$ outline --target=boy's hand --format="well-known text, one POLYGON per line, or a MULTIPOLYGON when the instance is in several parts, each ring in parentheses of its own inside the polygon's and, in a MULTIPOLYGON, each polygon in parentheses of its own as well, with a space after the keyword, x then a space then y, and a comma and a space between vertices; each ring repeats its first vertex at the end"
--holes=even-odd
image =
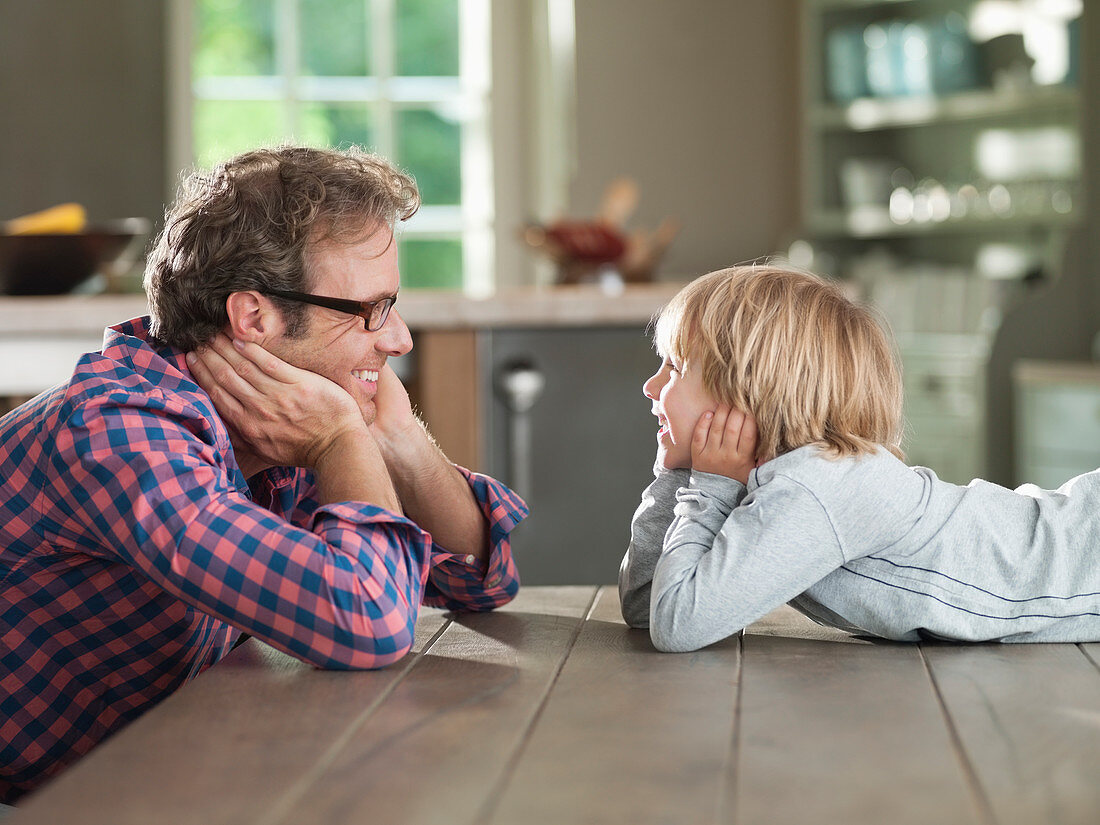
POLYGON ((704 413, 696 424, 691 445, 691 465, 694 470, 726 476, 747 484, 750 471, 756 466, 757 427, 753 415, 736 410, 725 404, 720 404, 715 411, 704 413))

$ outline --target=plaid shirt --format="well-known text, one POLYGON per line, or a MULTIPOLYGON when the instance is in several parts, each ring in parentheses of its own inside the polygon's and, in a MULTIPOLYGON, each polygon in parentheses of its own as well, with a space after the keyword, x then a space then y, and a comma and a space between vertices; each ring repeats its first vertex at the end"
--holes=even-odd
POLYGON ((0 739, 0 801, 13 801, 224 656, 243 630, 300 659, 322 668, 375 668, 397 661, 410 649, 420 603, 460 610, 487 610, 511 600, 520 585, 507 536, 528 511, 508 488, 486 477, 463 471, 490 525, 491 555, 487 565, 446 551, 413 522, 396 513, 363 503, 317 504, 310 471, 277 467, 247 482, 236 463, 227 431, 207 395, 192 381, 180 351, 150 344, 144 318, 107 329, 102 353, 83 355, 70 381, 47 392, 0 419, 0 739))

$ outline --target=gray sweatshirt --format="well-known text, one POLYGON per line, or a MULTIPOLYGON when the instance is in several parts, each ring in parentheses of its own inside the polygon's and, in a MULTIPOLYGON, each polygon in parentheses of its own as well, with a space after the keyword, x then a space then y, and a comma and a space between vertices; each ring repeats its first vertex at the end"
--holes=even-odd
POLYGON ((857 458, 831 458, 812 445, 778 457, 752 471, 747 487, 727 477, 683 470, 660 472, 645 492, 632 522, 631 541, 620 570, 619 585, 624 619, 634 627, 649 627, 654 646, 663 651, 691 651, 730 636, 786 602, 817 622, 856 633, 903 641, 927 639, 1017 642, 1075 642, 1100 640, 1100 471, 1085 474, 1050 492, 1028 485, 1013 491, 978 479, 963 487, 939 480, 930 469, 907 466, 884 450, 857 458))

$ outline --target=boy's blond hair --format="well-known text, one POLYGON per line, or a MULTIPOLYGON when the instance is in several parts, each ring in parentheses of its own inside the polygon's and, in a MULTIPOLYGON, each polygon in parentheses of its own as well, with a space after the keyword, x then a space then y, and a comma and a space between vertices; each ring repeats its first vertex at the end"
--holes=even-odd
POLYGON ((703 276, 684 287, 657 316, 654 339, 659 352, 690 371, 699 370, 704 388, 716 400, 752 414, 758 423, 758 457, 768 459, 808 444, 818 444, 835 455, 873 453, 879 444, 902 458, 902 381, 892 340, 869 307, 849 299, 837 285, 809 273, 765 265, 732 266, 703 276))

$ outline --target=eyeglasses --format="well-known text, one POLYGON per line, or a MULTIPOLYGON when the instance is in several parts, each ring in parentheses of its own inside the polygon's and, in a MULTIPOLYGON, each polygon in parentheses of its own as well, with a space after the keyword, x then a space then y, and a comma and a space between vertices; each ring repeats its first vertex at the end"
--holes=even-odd
POLYGON ((284 299, 310 304, 362 317, 365 329, 372 332, 381 329, 387 320, 390 311, 397 299, 397 295, 388 296, 375 301, 359 301, 336 298, 292 291, 276 290, 266 290, 267 294, 284 299))

